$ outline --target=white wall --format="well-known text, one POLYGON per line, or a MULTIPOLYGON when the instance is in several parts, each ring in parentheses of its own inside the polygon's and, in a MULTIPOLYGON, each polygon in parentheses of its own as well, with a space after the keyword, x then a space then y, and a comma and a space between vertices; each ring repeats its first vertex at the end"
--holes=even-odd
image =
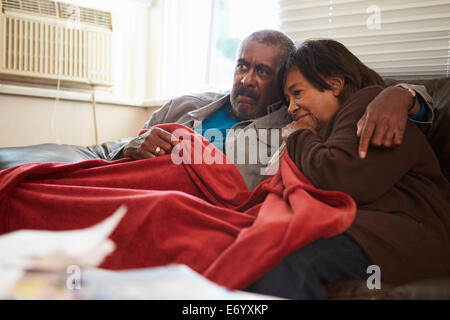
MULTIPOLYGON (((91 103, 65 100, 58 100, 56 104, 54 99, 4 94, 0 94, 0 147, 7 147, 31 145, 43 143, 57 143, 87 146, 96 144, 93 116, 93 109, 91 103)), ((147 121, 151 114, 153 108, 135 107, 97 103, 96 108, 99 143, 116 140, 127 137, 136 136, 143 124, 147 121)))
MULTIPOLYGON (((113 68, 115 78, 114 85, 109 91, 113 100, 130 100, 135 101, 130 105, 154 105, 161 102, 151 102, 158 98, 157 88, 158 78, 157 70, 160 62, 158 59, 160 52, 162 13, 161 1, 152 1, 152 6, 143 5, 138 1, 132 1, 122 7, 119 2, 106 0, 74 0, 69 3, 95 7, 99 9, 111 10, 113 17, 113 27, 115 34, 113 49, 116 53, 113 68)), ((55 98, 47 98, 5 93, 3 90, 0 94, 0 147, 24 146, 45 143, 53 143, 72 144, 86 146, 96 144, 92 104, 88 102, 59 99, 55 105, 55 98)), ((101 103, 96 103, 98 135, 98 143, 116 140, 136 135, 142 126, 148 119, 155 108, 140 107, 136 106, 101 103)))

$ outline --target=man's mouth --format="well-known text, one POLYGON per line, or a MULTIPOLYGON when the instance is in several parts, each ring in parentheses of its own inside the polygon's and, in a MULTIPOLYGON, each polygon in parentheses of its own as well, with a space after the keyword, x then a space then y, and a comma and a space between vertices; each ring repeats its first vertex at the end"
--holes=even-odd
POLYGON ((247 103, 252 104, 256 102, 256 99, 252 97, 244 95, 239 95, 239 102, 243 103, 247 103))
POLYGON ((236 97, 238 97, 241 103, 248 103, 252 104, 256 102, 257 101, 259 97, 257 93, 252 91, 245 87, 242 86, 238 88, 236 92, 236 97))

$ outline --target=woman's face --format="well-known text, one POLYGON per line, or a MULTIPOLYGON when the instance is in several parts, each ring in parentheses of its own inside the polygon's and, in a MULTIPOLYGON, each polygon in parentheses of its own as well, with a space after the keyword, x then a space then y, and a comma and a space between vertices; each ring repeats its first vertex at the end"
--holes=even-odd
MULTIPOLYGON (((325 90, 322 92, 313 86, 296 67, 292 67, 287 75, 284 88, 284 94, 289 106, 288 111, 294 120, 300 125, 303 123, 308 126, 312 127, 318 131, 328 122, 339 107, 339 102, 337 96, 339 95, 341 88, 336 88, 336 83, 330 83, 335 80, 325 80, 332 88, 331 90, 325 90)), ((342 86, 343 82, 339 84, 342 86)))

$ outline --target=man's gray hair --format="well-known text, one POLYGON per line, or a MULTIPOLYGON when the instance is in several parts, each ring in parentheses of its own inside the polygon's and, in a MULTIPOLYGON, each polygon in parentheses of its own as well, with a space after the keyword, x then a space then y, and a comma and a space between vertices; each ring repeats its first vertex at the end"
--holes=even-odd
POLYGON ((281 67, 286 61, 291 51, 295 50, 295 45, 292 39, 282 32, 276 30, 266 29, 257 31, 251 34, 244 39, 239 46, 237 53, 238 57, 240 55, 244 46, 250 41, 254 41, 271 46, 280 46, 281 50, 279 65, 281 67))

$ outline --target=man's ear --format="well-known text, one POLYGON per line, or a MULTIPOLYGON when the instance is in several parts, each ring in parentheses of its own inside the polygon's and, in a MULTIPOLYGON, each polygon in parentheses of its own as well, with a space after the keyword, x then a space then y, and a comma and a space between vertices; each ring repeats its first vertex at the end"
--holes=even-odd
POLYGON ((337 97, 340 95, 344 87, 345 83, 345 81, 343 77, 341 76, 332 76, 328 78, 327 79, 326 81, 331 88, 331 92, 332 91, 334 96, 337 97))

